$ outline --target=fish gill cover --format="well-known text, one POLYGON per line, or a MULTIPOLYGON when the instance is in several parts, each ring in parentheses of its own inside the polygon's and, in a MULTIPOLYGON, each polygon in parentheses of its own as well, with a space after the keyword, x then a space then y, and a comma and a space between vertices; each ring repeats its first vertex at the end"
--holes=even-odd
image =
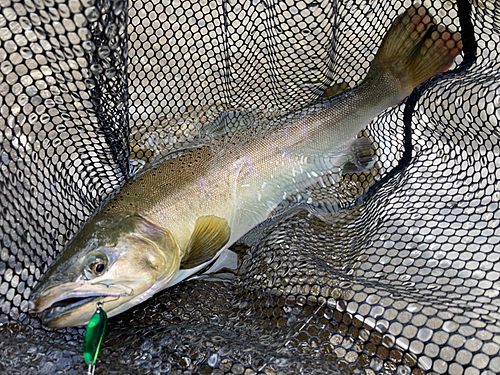
MULTIPOLYGON (((377 164, 368 171, 322 181, 278 209, 272 219, 249 234, 235 250, 240 259, 236 270, 180 284, 112 319, 97 364, 98 374, 185 373, 283 374, 292 373, 496 374, 500 372, 500 228, 500 150, 498 124, 500 116, 499 5, 496 0, 469 1, 432 1, 423 2, 437 21, 462 34, 465 49, 450 71, 425 83, 402 104, 381 114, 364 130, 373 142, 377 164)), ((316 102, 322 94, 356 86, 364 77, 386 31, 396 16, 413 4, 409 1, 156 1, 0 0, 0 374, 80 374, 87 370, 82 356, 83 328, 45 329, 36 316, 28 314, 28 298, 33 288, 79 228, 128 177, 162 155, 197 140, 205 125, 213 131, 238 132, 235 116, 243 119, 245 128, 257 129, 273 125, 273 117, 316 102)))

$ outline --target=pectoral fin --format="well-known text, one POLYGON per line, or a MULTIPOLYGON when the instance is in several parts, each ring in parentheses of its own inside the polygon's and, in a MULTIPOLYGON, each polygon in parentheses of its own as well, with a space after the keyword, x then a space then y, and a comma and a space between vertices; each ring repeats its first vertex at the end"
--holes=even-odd
POLYGON ((181 263, 181 269, 189 269, 200 265, 212 259, 217 253, 228 241, 230 237, 230 228, 226 219, 221 218, 211 215, 207 216, 203 216, 198 218, 195 224, 195 228, 190 238, 187 249, 187 253, 181 263))
POLYGON ((345 162, 342 167, 342 173, 344 174, 360 172, 367 170, 372 167, 376 163, 372 156, 372 145, 370 140, 365 137, 357 138, 352 141, 350 147, 349 152, 346 156, 345 162))

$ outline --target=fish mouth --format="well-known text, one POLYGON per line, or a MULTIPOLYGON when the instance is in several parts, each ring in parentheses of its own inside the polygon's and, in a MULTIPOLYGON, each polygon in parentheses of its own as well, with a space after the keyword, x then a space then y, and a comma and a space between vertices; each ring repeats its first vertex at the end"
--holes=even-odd
POLYGON ((39 312, 39 316, 42 322, 42 324, 50 328, 61 328, 60 323, 68 319, 76 319, 76 325, 83 325, 89 320, 90 316, 86 316, 90 313, 94 312, 99 302, 103 302, 107 296, 83 296, 79 297, 71 297, 65 298, 53 303, 42 311, 39 312))
POLYGON ((98 303, 103 303, 117 301, 124 296, 128 296, 132 293, 131 289, 123 287, 114 288, 103 285, 96 284, 92 285, 73 285, 74 288, 65 287, 53 287, 43 291, 36 292, 31 298, 29 304, 29 308, 30 312, 39 314, 43 324, 49 327, 56 327, 57 323, 66 320, 74 320, 83 324, 89 319, 91 314, 95 311, 98 303))
POLYGON ((43 325, 44 325, 50 328, 60 328, 67 325, 63 322, 69 321, 74 322, 70 325, 82 325, 86 324, 96 309, 98 304, 117 300, 122 296, 118 295, 80 295, 76 296, 66 295, 56 301, 49 302, 42 308, 39 306, 31 311, 38 313, 43 325))
POLYGON ((113 301, 121 297, 119 295, 113 294, 107 295, 88 293, 89 294, 64 295, 52 301, 45 301, 42 299, 34 303, 30 303, 30 311, 40 314, 43 322, 50 321, 57 317, 71 313, 86 305, 91 304, 97 305, 98 302, 103 302, 111 296, 113 301))
POLYGON ((98 299, 100 297, 98 296, 90 296, 86 297, 69 297, 58 301, 52 304, 51 306, 44 310, 45 311, 49 309, 56 310, 70 310, 91 302, 98 299))

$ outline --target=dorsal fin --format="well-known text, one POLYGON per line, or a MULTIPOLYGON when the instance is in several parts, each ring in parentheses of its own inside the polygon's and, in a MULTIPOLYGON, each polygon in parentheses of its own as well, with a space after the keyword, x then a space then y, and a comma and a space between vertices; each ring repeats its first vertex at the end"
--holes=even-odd
POLYGON ((199 217, 196 222, 194 230, 189 241, 185 257, 182 259, 180 269, 189 269, 200 265, 212 259, 217 253, 228 241, 230 237, 230 228, 226 219, 211 215, 199 217))

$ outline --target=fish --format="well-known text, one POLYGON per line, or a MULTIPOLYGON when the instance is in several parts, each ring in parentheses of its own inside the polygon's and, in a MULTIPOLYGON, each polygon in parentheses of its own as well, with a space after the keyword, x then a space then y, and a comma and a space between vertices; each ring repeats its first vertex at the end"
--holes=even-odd
POLYGON ((461 35, 435 23, 425 6, 414 5, 395 19, 384 38, 363 81, 353 89, 322 101, 320 111, 298 111, 299 115, 288 117, 280 125, 255 133, 243 131, 221 139, 197 143, 173 154, 125 183, 119 192, 104 205, 101 211, 88 221, 71 241, 32 292, 29 303, 30 310, 40 315, 43 324, 54 329, 87 324, 98 304, 112 317, 146 300, 162 290, 190 278, 209 264, 245 234, 268 218, 275 207, 287 197, 299 193, 327 174, 360 172, 371 168, 374 162, 370 139, 356 136, 370 121, 383 111, 401 102, 419 85, 433 76, 449 69, 462 48, 461 35))

